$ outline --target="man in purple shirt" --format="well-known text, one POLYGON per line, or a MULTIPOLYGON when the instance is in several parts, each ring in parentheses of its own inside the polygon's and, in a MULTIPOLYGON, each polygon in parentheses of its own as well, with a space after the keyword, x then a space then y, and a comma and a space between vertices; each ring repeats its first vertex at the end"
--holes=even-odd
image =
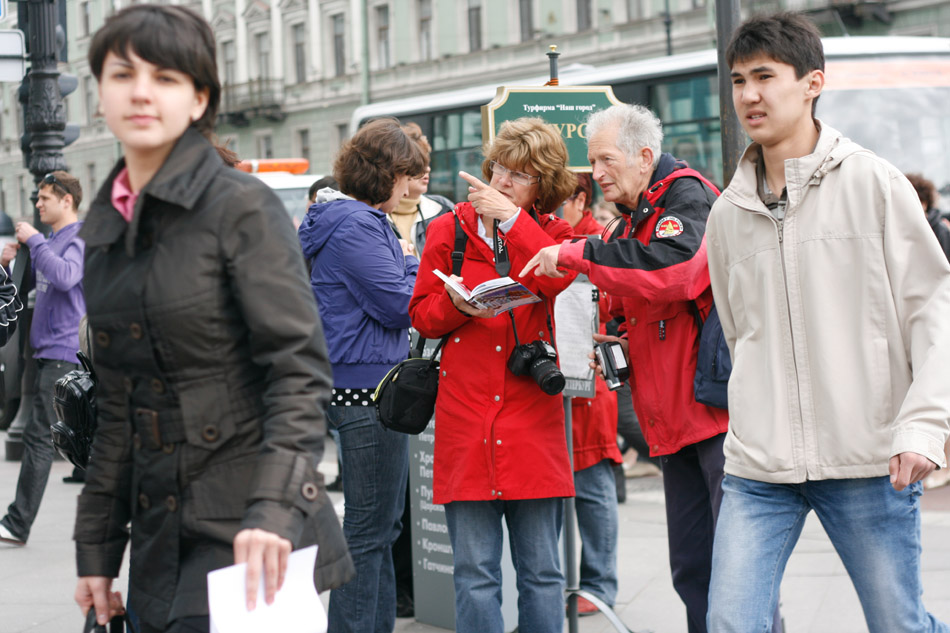
POLYGON ((28 422, 23 434, 24 447, 15 499, 0 522, 0 542, 25 546, 44 493, 54 455, 49 428, 56 418, 52 407, 54 383, 69 371, 78 368, 76 354, 79 349, 78 327, 85 310, 82 282, 84 243, 77 235, 81 224, 78 220, 78 209, 82 196, 79 180, 62 171, 56 171, 46 175, 40 183, 37 204, 41 221, 52 229, 48 239, 27 222, 19 222, 16 226, 17 243, 8 244, 0 255, 0 265, 7 267, 22 244, 29 248, 34 272, 36 298, 30 334, 30 342, 37 365, 37 376, 32 420, 28 422))

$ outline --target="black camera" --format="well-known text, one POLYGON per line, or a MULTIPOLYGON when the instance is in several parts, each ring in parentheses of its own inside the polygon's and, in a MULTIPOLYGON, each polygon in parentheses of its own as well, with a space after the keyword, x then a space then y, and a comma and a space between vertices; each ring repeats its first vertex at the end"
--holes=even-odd
POLYGON ((555 395, 561 392, 565 386, 565 378, 556 363, 557 355, 555 350, 551 344, 542 340, 537 340, 530 343, 518 345, 512 352, 508 360, 508 368, 516 376, 530 375, 542 390, 549 395, 555 395))
POLYGON ((630 378, 630 370, 621 343, 614 341, 608 341, 597 344, 594 349, 597 361, 601 368, 605 382, 610 390, 617 390, 630 378))

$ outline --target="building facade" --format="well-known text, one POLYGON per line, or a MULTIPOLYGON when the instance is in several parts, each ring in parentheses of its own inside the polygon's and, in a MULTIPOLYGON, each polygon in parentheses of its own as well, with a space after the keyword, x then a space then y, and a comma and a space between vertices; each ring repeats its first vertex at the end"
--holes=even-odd
MULTIPOLYGON (((313 175, 327 173, 339 144, 346 138, 352 111, 362 103, 434 93, 492 81, 502 84, 516 78, 546 73, 548 46, 557 44, 562 66, 573 64, 597 65, 711 48, 716 44, 714 0, 195 0, 168 3, 186 5, 208 18, 218 41, 218 66, 224 88, 217 135, 243 158, 298 157, 309 158, 313 175)), ((80 179, 89 201, 121 153, 98 113, 97 87, 85 58, 93 33, 113 11, 130 4, 132 0, 69 0, 67 7, 68 58, 60 69, 78 76, 78 89, 65 99, 68 121, 81 124, 80 138, 64 150, 71 172, 80 179)), ((880 2, 825 0, 752 0, 743 3, 743 14, 785 8, 808 11, 827 35, 886 34, 950 36, 950 0, 899 0, 880 2)), ((0 207, 14 219, 31 214, 32 177, 23 165, 19 145, 23 128, 21 107, 16 98, 17 84, 0 84, 0 207)), ((11 16, 0 28, 16 28, 16 3, 10 3, 11 16)))

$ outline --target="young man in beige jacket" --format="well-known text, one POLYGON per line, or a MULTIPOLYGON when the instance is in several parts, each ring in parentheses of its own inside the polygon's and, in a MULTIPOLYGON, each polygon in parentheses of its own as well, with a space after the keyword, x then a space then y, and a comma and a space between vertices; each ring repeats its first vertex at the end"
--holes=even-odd
POLYGON ((811 509, 816 512, 852 579, 871 633, 948 632, 950 628, 928 614, 921 601, 919 497, 924 476, 947 465, 943 451, 950 413, 950 266, 932 235, 913 188, 897 169, 812 116, 824 84, 824 56, 817 28, 800 15, 786 13, 750 19, 738 28, 727 50, 736 112, 751 140, 732 181, 712 209, 707 229, 709 269, 715 299, 734 364, 729 386, 730 425, 724 445, 726 477, 714 548, 708 626, 711 633, 768 631, 785 565, 811 509))

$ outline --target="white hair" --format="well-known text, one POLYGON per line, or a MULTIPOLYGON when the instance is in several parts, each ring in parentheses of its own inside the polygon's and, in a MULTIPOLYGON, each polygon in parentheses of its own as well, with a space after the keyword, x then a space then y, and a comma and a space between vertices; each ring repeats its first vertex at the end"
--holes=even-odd
POLYGON ((653 168, 657 166, 660 156, 663 137, 662 123, 655 114, 643 106, 628 104, 619 104, 591 114, 587 120, 586 137, 589 139, 607 127, 614 125, 618 125, 618 132, 615 144, 628 158, 634 158, 644 146, 653 152, 653 168))

